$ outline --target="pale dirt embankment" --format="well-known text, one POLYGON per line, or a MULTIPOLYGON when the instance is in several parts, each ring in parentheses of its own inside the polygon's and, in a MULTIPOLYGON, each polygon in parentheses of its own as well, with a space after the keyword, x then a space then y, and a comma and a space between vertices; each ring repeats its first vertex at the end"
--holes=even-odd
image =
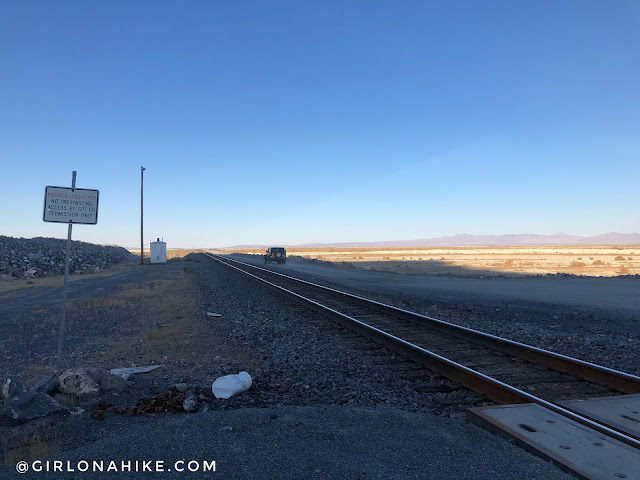
MULTIPOLYGON (((611 276, 640 274, 640 245, 596 246, 523 246, 501 247, 459 247, 389 248, 302 248, 290 247, 286 250, 288 255, 333 262, 347 262, 357 269, 392 272, 404 274, 449 275, 471 277, 503 275, 508 276, 539 275, 564 273, 568 274, 590 276, 611 276)), ((224 253, 238 253, 261 254, 263 249, 228 249, 224 253)))

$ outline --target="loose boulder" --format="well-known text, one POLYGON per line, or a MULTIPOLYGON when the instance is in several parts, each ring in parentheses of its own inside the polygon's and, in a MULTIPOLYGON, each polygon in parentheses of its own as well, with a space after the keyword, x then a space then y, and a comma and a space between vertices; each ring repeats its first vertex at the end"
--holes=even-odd
POLYGON ((57 390, 59 386, 58 377, 58 371, 53 371, 48 375, 44 377, 33 385, 29 390, 33 392, 42 392, 51 395, 57 390))
POLYGON ((22 391, 22 386, 20 382, 14 379, 8 378, 4 385, 3 385, 1 390, 3 399, 7 401, 13 397, 16 394, 22 391))
POLYGON ((59 385, 59 390, 64 393, 80 397, 83 396, 90 396, 99 393, 100 387, 98 381, 100 377, 97 371, 92 369, 78 368, 67 370, 60 375, 58 379, 59 385))
POLYGON ((186 392, 183 403, 183 410, 186 412, 193 412, 197 410, 198 404, 198 400, 194 392, 190 391, 186 392))
POLYGON ((125 379, 120 376, 111 374, 108 370, 100 373, 100 377, 98 381, 100 385, 100 389, 105 392, 120 393, 129 388, 129 383, 125 379))
POLYGON ((54 413, 60 413, 69 412, 69 409, 61 405, 50 396, 42 392, 21 392, 15 395, 3 404, 0 404, 0 426, 13 426, 22 424, 38 418, 44 417, 54 413))

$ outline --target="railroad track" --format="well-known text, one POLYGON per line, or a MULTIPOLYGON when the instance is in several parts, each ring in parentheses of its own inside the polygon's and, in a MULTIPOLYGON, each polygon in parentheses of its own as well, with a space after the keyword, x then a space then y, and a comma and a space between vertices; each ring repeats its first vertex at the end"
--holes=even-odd
POLYGON ((640 393, 640 377, 453 324, 302 280, 263 268, 216 255, 204 254, 213 259, 272 287, 313 309, 410 358, 429 367, 500 404, 535 403, 634 447, 640 449, 640 437, 618 430, 614 427, 572 411, 558 403, 567 400, 635 393, 640 393))

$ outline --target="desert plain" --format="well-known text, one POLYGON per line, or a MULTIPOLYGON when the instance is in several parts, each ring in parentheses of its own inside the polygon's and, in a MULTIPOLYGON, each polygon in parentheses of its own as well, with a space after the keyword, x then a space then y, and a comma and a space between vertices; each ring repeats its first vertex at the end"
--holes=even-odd
MULTIPOLYGON (((476 277, 501 275, 507 277, 554 274, 566 274, 590 276, 612 276, 640 274, 640 245, 586 245, 566 246, 489 246, 461 247, 395 247, 391 248, 325 247, 287 247, 287 255, 332 262, 364 270, 383 271, 406 274, 441 275, 445 274, 463 277, 476 277)), ((265 249, 260 248, 230 249, 215 250, 221 253, 263 254, 265 249)), ((179 256, 185 254, 177 250, 167 254, 179 256)))

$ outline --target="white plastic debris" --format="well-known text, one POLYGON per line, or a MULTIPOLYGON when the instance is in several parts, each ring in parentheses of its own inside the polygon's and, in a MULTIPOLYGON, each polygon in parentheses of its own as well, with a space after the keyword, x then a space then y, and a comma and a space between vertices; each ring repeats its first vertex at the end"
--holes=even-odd
POLYGON ((111 369, 110 372, 111 374, 120 376, 126 380, 131 374, 146 373, 161 367, 163 365, 153 365, 151 366, 121 368, 111 369))
POLYGON ((217 378, 212 385, 212 391, 215 397, 221 399, 227 399, 234 395, 248 390, 252 384, 252 379, 249 373, 244 371, 234 375, 228 375, 217 378))
POLYGON ((220 317, 223 315, 221 314, 211 312, 207 312, 207 315, 213 317, 220 317))

